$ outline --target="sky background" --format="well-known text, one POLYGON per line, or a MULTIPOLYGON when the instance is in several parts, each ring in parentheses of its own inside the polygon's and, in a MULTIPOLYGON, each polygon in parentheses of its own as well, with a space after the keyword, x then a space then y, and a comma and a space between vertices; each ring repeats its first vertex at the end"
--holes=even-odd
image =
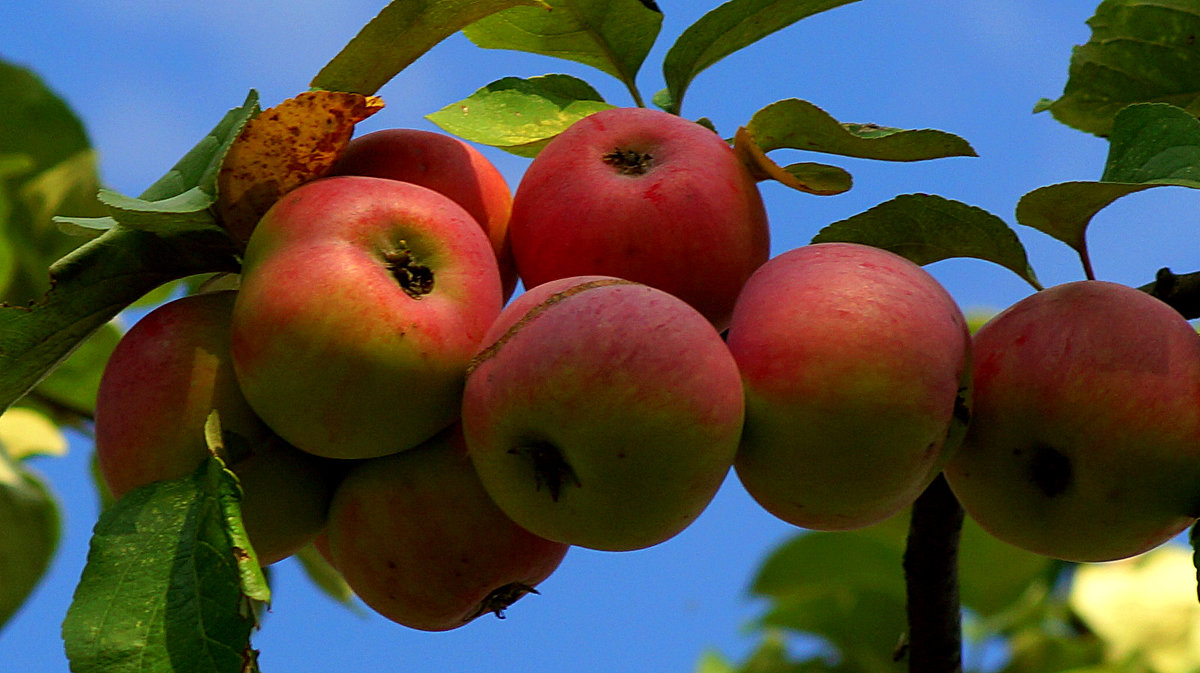
MULTIPOLYGON (((1087 41, 1095 0, 967 0, 920 2, 864 0, 803 21, 711 67, 696 78, 683 107, 685 117, 707 116, 728 136, 760 107, 790 96, 811 101, 842 121, 950 131, 971 141, 980 157, 897 164, 777 152, 776 161, 823 161, 843 166, 855 176, 855 188, 842 196, 814 197, 763 183, 776 254, 804 244, 822 227, 904 193, 933 193, 987 209, 1010 223, 1019 196, 1044 184, 1100 178, 1108 144, 1030 112, 1038 99, 1062 93, 1071 46, 1087 41)), ((647 550, 615 554, 573 549, 557 573, 510 610, 508 620, 483 618, 451 633, 429 634, 408 630, 364 610, 349 611, 314 591, 293 560, 276 565, 273 609, 254 639, 264 671, 520 671, 687 672, 706 648, 740 659, 755 643, 744 627, 763 607, 745 593, 755 568, 770 550, 797 532, 756 507, 731 476, 704 516, 678 537, 647 550)), ((8 0, 0 24, 0 57, 32 68, 78 112, 99 152, 106 185, 136 195, 163 173, 254 87, 267 107, 306 89, 311 78, 384 4, 381 0, 211 0, 199 2, 8 0)), ((0 663, 12 673, 65 672, 59 628, 85 560, 88 540, 97 512, 87 468, 91 447, 76 440, 68 457, 34 461, 64 502, 66 534, 48 577, 0 636, 0 663)), ((435 128, 422 117, 500 77, 565 72, 589 79, 613 104, 631 104, 619 82, 585 66, 534 55, 480 50, 456 35, 420 59, 380 92, 388 107, 359 126, 361 133, 387 127, 435 128)), ((1096 276, 1136 286, 1150 281, 1162 265, 1184 272, 1200 268, 1197 250, 1188 246, 1198 195, 1180 188, 1160 188, 1129 196, 1098 215, 1089 231, 1096 276)), ((1002 267, 975 260, 947 260, 928 267, 966 310, 1004 308, 1033 290, 1002 267)), ((648 58, 638 83, 646 99, 662 86, 660 63, 673 38, 717 3, 713 0, 657 0, 665 15, 660 42, 648 58)), ((1082 278, 1081 266, 1067 246, 1018 224, 1032 264, 1046 286, 1082 278)), ((484 147, 515 189, 528 161, 484 147)))

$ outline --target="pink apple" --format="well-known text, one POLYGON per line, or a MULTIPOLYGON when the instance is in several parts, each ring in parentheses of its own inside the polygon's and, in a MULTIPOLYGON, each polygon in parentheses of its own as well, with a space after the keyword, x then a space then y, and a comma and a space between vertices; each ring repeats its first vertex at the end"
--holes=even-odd
POLYGON ((278 434, 305 451, 330 458, 368 458, 398 452, 418 445, 457 420, 466 366, 502 304, 499 271, 487 237, 470 215, 449 198, 424 187, 382 178, 340 176, 310 182, 284 196, 263 218, 248 243, 232 327, 232 357, 239 382, 249 404, 278 434))
POLYGON ((349 586, 373 609, 393 621, 413 628, 432 631, 455 629, 488 612, 500 615, 513 602, 532 591, 558 567, 569 547, 533 535, 509 520, 487 496, 467 456, 460 429, 456 425, 417 448, 395 455, 357 462, 338 487, 331 508, 327 542, 332 565, 339 569, 349 586))
POLYGON ((517 278, 508 233, 512 202, 511 192, 503 176, 495 166, 474 147, 456 138, 440 133, 415 129, 386 129, 360 136, 351 141, 332 170, 331 175, 361 175, 398 180, 424 186, 447 196, 460 205, 477 220, 487 234, 498 260, 506 299, 513 293, 517 278))
POLYGON ((996 537, 1032 552, 1072 561, 1107 561, 1135 555, 1161 544, 1191 525, 1200 514, 1200 335, 1171 307, 1133 288, 1102 281, 1080 281, 1052 287, 1021 300, 989 321, 974 336, 975 408, 966 440, 947 466, 946 478, 968 514, 996 537))
POLYGON ((969 336, 963 315, 949 294, 923 268, 891 252, 858 244, 830 243, 804 246, 767 261, 748 281, 735 308, 727 342, 740 368, 746 389, 746 423, 735 467, 746 490, 771 513, 795 525, 820 530, 853 529, 881 521, 911 504, 942 468, 948 433, 965 431, 969 370, 969 336))
POLYGON ((556 279, 593 274, 626 278, 663 290, 688 302, 720 329, 725 328, 741 285, 769 255, 769 234, 766 214, 755 181, 725 141, 706 127, 665 112, 636 108, 615 108, 583 118, 549 143, 530 164, 516 191, 509 228, 518 271, 528 288, 556 279))
POLYGON ((261 562, 265 564, 284 558, 310 542, 323 525, 332 488, 328 466, 320 459, 290 447, 270 431, 248 406, 237 385, 229 354, 230 322, 235 292, 225 291, 186 296, 163 305, 143 317, 123 336, 105 368, 97 394, 95 430, 95 444, 100 471, 114 496, 119 498, 135 488, 157 481, 182 478, 195 470, 208 453, 203 427, 212 409, 218 412, 226 438, 225 462, 239 478, 244 492, 242 507, 244 524, 261 562))
POLYGON ((654 288, 611 277, 582 277, 553 281, 529 290, 511 303, 488 332, 468 376, 463 405, 463 425, 471 458, 488 493, 510 518, 533 533, 560 542, 603 550, 630 550, 654 545, 679 533, 704 510, 729 472, 742 427, 743 395, 736 365, 715 328, 697 311, 675 297, 654 288))

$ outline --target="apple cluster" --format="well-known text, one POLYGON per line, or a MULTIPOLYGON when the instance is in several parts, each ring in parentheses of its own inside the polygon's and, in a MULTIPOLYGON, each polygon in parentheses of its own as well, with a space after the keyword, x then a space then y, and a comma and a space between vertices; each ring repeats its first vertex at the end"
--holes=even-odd
POLYGON ((190 294, 153 310, 126 333, 104 372, 95 413, 99 469, 116 498, 145 483, 184 476, 207 455, 203 424, 215 408, 225 435, 223 459, 242 483, 244 524, 261 563, 270 564, 314 543, 367 605, 398 623, 427 631, 454 629, 487 612, 499 614, 555 571, 571 545, 610 551, 638 550, 673 538, 702 513, 732 469, 765 510, 799 527, 834 531, 868 526, 904 510, 943 470, 970 513, 1001 538, 1061 558, 1113 558, 1146 550, 1194 518, 1200 414, 1200 337, 1169 308, 1127 287, 1089 282, 1045 290, 999 316, 973 338, 951 295, 921 267, 889 251, 851 243, 812 244, 769 258, 769 227, 756 182, 727 143, 709 129, 668 113, 614 108, 588 116, 546 145, 512 194, 499 172, 473 147, 443 134, 399 129, 370 133, 352 141, 331 174, 290 191, 263 216, 246 245, 238 289, 190 294), (512 298, 519 278, 528 290, 512 298))

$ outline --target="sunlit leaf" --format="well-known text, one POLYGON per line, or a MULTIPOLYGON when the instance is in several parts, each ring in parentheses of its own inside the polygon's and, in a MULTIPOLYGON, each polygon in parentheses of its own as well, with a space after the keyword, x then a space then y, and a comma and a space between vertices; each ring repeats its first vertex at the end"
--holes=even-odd
POLYGON ((64 456, 68 448, 67 440, 57 425, 45 415, 35 410, 25 407, 12 407, 0 415, 0 444, 11 459, 20 461, 32 456, 44 455, 49 456, 64 456))
POLYGON ((936 196, 923 194, 900 195, 859 214, 825 227, 812 239, 814 243, 837 241, 861 243, 889 250, 922 265, 950 258, 961 257, 977 258, 995 263, 1011 270, 1036 288, 1040 288, 1035 273, 1029 265, 1024 247, 1010 227, 997 216, 977 207, 936 196))
POLYGON ((685 93, 695 77, 702 71, 729 55, 767 36, 809 16, 853 2, 858 0, 730 0, 707 13, 683 32, 669 50, 664 59, 663 70, 668 92, 660 101, 668 103, 667 111, 678 113, 685 93))
POLYGON ((516 50, 551 56, 586 64, 616 77, 636 96, 636 75, 659 34, 663 13, 648 7, 638 0, 545 0, 551 10, 535 7, 516 7, 489 16, 465 28, 463 32, 475 44, 484 48, 516 50))
POLYGON ((772 179, 796 190, 818 195, 833 195, 843 193, 852 187, 852 176, 846 171, 838 167, 823 164, 804 162, 781 167, 768 157, 755 141, 747 129, 742 126, 735 135, 734 148, 738 155, 757 180, 772 179))
POLYGON ((860 158, 894 161, 916 161, 959 156, 977 156, 970 144, 958 136, 939 130, 906 130, 867 124, 841 124, 826 112, 809 102, 797 99, 785 99, 764 107, 753 115, 747 128, 763 152, 786 148, 829 153, 860 158))
POLYGON ((500 148, 522 156, 533 156, 552 139, 580 119, 600 110, 611 108, 589 84, 570 75, 552 74, 525 79, 504 78, 479 89, 467 98, 428 115, 428 119, 447 132, 471 141, 500 148))
POLYGON ((111 673, 180 670, 172 664, 187 661, 187 671, 221 673, 239 671, 256 657, 248 642, 256 621, 253 600, 262 599, 265 583, 260 574, 254 584, 246 583, 238 557, 246 552, 233 538, 233 520, 238 519, 240 491, 235 477, 215 458, 209 458, 192 475, 178 480, 158 482, 131 492, 102 514, 94 533, 88 560, 62 629, 67 655, 75 673, 111 673))
POLYGON ((521 5, 545 5, 539 0, 393 0, 358 33, 312 80, 311 87, 315 89, 372 95, 406 67, 441 41, 472 23, 498 11, 521 5))
POLYGON ((1195 44, 1200 31, 1200 7, 1189 0, 1103 0, 1088 23, 1092 30, 1090 41, 1073 49, 1069 69, 1069 78, 1060 99, 1039 102, 1037 111, 1048 110, 1061 122, 1079 130, 1099 135, 1108 135, 1118 112, 1128 105, 1146 102, 1166 102, 1183 108, 1193 115, 1200 114, 1200 53, 1195 44))
POLYGON ((327 174, 352 136, 355 125, 384 107, 380 99, 358 94, 310 90, 264 111, 245 125, 225 156, 217 178, 217 210, 223 227, 236 239, 244 244, 260 218, 282 195, 302 184, 327 174))
POLYGON ((52 559, 60 536, 60 521, 58 505, 43 480, 10 455, 4 446, 0 444, 0 532, 0 599, 0 628, 24 602, 42 578, 52 559))

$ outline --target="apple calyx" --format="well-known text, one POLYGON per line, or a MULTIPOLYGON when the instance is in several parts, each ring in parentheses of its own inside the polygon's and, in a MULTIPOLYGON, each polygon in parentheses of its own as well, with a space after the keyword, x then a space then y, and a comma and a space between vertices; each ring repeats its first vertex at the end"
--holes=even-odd
POLYGON ((620 174, 630 176, 639 176, 647 173, 654 167, 654 157, 650 154, 631 149, 617 148, 604 155, 602 161, 617 170, 620 174))
POLYGON ((574 285, 567 289, 546 297, 542 302, 531 308, 518 320, 507 329, 504 334, 493 343, 476 354, 469 363, 466 369, 467 377, 484 362, 494 355, 522 328, 552 306, 570 297, 590 289, 612 285, 637 284, 636 282, 618 278, 600 278, 574 285))
POLYGON ((524 457, 532 463, 536 485, 536 490, 540 491, 544 484, 550 493, 553 502, 557 502, 564 486, 572 483, 577 487, 582 485, 578 477, 568 462, 564 459, 560 450, 554 444, 544 441, 532 441, 529 445, 508 450, 509 454, 524 457))
POLYGON ((401 240, 398 249, 384 252, 384 264, 390 271, 406 294, 415 299, 419 298, 433 291, 434 279, 432 269, 416 262, 410 250, 407 249, 405 242, 401 240))
POLYGON ((483 599, 476 611, 464 619, 464 623, 469 622, 480 616, 489 612, 493 613, 498 618, 503 620, 506 616, 504 611, 519 599, 528 594, 541 594, 532 586, 518 582, 514 582, 502 586, 494 590, 483 599))
POLYGON ((1059 451, 1049 445, 1039 444, 1032 448, 1033 453, 1029 467, 1030 477, 1034 484, 1048 497, 1053 497, 1061 494, 1067 490, 1071 484, 1073 475, 1072 465, 1069 458, 1059 451))

